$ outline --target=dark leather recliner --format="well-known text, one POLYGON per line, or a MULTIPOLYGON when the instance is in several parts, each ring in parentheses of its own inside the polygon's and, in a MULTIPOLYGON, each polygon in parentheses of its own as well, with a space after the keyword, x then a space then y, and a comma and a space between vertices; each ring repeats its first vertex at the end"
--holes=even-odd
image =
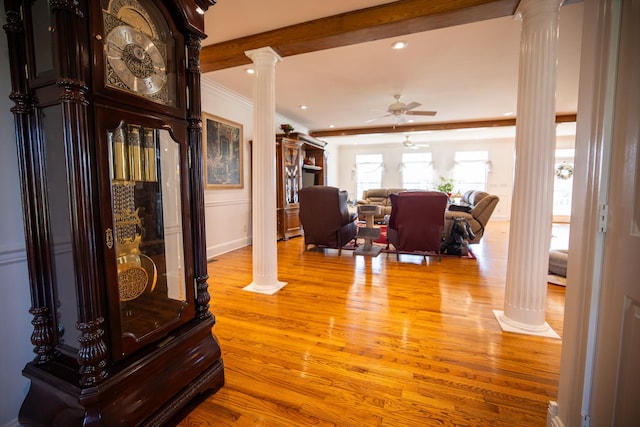
POLYGON ((442 192, 432 191, 414 191, 390 194, 392 209, 387 228, 387 241, 394 246, 398 258, 400 253, 416 253, 421 254, 425 257, 434 253, 438 254, 438 260, 441 260, 441 242, 445 219, 445 212, 448 202, 448 196, 442 192))
POLYGON ((303 229, 305 246, 306 251, 309 245, 320 247, 338 249, 341 255, 341 248, 357 235, 356 213, 350 213, 347 206, 348 193, 332 186, 310 186, 300 189, 298 194, 300 207, 299 218, 303 229))

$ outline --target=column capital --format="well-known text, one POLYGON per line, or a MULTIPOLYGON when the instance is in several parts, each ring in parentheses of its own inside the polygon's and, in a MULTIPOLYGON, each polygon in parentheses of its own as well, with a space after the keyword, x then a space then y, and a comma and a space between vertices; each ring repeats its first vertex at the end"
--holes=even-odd
POLYGON ((550 13, 558 13, 561 6, 564 0, 521 0, 517 8, 515 16, 521 20, 529 19, 539 15, 542 15, 550 13))
POLYGON ((282 61, 282 57, 271 47, 264 47, 256 49, 250 50, 245 52, 245 55, 249 57, 252 60, 254 64, 260 64, 267 63, 274 64, 278 62, 282 61))

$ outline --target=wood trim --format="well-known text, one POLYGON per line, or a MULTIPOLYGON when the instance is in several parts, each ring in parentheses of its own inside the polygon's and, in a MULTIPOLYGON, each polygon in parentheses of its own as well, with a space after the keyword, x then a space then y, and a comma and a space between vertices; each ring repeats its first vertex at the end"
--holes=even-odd
MULTIPOLYGON (((364 134, 385 133, 395 133, 458 129, 515 126, 516 122, 516 118, 507 118, 505 119, 496 119, 478 120, 459 122, 448 122, 419 124, 399 125, 379 126, 355 128, 328 129, 314 130, 309 133, 316 138, 336 136, 344 136, 364 134)), ((556 115, 555 123, 575 122, 577 117, 575 113, 563 114, 556 115)))
POLYGON ((245 55, 246 51, 268 46, 272 48, 282 57, 300 54, 398 36, 513 15, 519 2, 518 0, 434 0, 430 1, 418 0, 401 0, 394 2, 339 14, 206 46, 201 50, 201 68, 203 73, 249 64, 251 60, 245 55))

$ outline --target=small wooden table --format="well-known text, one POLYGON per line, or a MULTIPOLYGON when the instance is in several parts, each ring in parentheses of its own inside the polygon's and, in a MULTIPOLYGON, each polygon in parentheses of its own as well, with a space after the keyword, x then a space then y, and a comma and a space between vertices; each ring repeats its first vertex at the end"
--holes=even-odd
POLYGON ((381 207, 377 205, 358 205, 358 216, 361 216, 365 218, 366 223, 365 227, 359 227, 357 235, 358 238, 362 238, 366 241, 363 246, 359 246, 354 250, 354 255, 362 255, 375 257, 379 255, 382 250, 381 247, 373 245, 373 241, 379 238, 381 233, 379 228, 374 228, 374 216, 381 214, 381 207))

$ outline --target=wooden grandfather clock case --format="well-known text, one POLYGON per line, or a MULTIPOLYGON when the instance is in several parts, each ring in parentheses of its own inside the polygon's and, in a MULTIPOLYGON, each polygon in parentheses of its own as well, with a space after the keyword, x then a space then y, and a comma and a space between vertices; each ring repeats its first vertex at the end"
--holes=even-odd
POLYGON ((224 372, 220 348, 212 330, 215 320, 210 312, 204 226, 200 75, 199 54, 204 32, 204 12, 216 2, 212 0, 4 0, 10 61, 13 108, 18 149, 31 294, 34 358, 22 372, 32 382, 19 414, 21 425, 88 426, 163 425, 196 394, 223 386, 224 372))

